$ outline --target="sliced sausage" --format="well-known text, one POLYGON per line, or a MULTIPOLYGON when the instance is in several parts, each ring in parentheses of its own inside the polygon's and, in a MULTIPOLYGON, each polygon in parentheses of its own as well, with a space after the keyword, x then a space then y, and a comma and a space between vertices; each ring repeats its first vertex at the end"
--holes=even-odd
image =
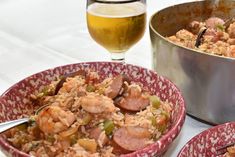
POLYGON ((151 138, 151 134, 148 130, 148 129, 137 126, 127 126, 129 127, 124 127, 120 128, 116 131, 114 133, 113 138, 114 142, 122 148, 128 151, 135 151, 139 149, 141 149, 147 146, 148 144, 149 139, 151 138))
POLYGON ((210 18, 205 21, 207 29, 208 28, 216 29, 219 25, 222 26, 223 26, 225 22, 223 22, 225 21, 220 18, 216 17, 212 17, 210 18))
POLYGON ((113 98, 117 97, 122 88, 124 80, 124 77, 121 75, 119 75, 113 79, 111 84, 105 91, 105 95, 108 96, 108 97, 113 99, 113 98))
POLYGON ((113 153, 118 156, 122 155, 120 154, 125 154, 133 152, 128 150, 127 150, 119 146, 114 140, 110 140, 109 142, 109 146, 110 144, 113 148, 112 153, 113 153))
POLYGON ((149 105, 149 100, 150 99, 141 97, 137 98, 128 97, 124 98, 118 103, 118 106, 126 110, 131 111, 135 111, 133 112, 143 110, 145 108, 149 105))
POLYGON ((145 108, 149 105, 149 98, 145 96, 143 96, 143 95, 139 89, 138 87, 134 86, 132 87, 128 90, 128 94, 125 94, 128 96, 125 96, 119 99, 119 101, 116 101, 116 105, 117 105, 122 108, 129 111, 139 111, 145 108))

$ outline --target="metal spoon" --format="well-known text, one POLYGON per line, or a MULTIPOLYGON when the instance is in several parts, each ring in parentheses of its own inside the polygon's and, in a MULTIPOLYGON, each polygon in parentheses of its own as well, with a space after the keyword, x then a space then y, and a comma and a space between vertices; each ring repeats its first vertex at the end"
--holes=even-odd
POLYGON ((1 123, 0 124, 0 133, 1 133, 16 126, 20 125, 24 123, 29 122, 30 118, 21 118, 23 119, 19 119, 5 122, 1 123))
POLYGON ((196 47, 198 48, 201 44, 201 40, 207 29, 206 27, 202 27, 199 31, 199 33, 198 33, 196 41, 195 46, 196 47))
MULTIPOLYGON (((0 133, 1 133, 7 130, 22 124, 34 121, 34 119, 32 115, 31 117, 21 118, 22 119, 13 120, 1 123, 0 124, 0 133)), ((39 107, 35 113, 36 116, 41 110, 47 106, 49 105, 44 105, 40 107, 40 109, 39 107)))
MULTIPOLYGON (((20 125, 24 123, 27 123, 31 121, 31 122, 35 120, 31 117, 27 117, 25 118, 14 120, 9 121, 1 123, 0 124, 0 133, 1 133, 16 126, 20 125)), ((77 71, 70 73, 64 75, 56 86, 56 88, 54 94, 55 95, 57 94, 59 90, 63 85, 63 84, 65 81, 67 77, 73 77, 79 75, 81 75, 85 77, 86 75, 86 71, 84 70, 80 70, 78 71, 77 71)), ((37 111, 35 113, 36 116, 41 110, 47 106, 49 105, 44 105, 37 109, 37 111)), ((86 65, 85 63, 84 65, 86 65)))

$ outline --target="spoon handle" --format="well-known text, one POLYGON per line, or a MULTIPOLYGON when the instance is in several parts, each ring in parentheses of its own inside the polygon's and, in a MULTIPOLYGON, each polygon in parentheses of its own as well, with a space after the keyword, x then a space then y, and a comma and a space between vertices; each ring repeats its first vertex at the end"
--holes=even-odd
POLYGON ((23 119, 19 119, 5 122, 1 123, 0 124, 0 133, 1 133, 11 128, 27 122, 29 121, 29 118, 21 118, 23 119))

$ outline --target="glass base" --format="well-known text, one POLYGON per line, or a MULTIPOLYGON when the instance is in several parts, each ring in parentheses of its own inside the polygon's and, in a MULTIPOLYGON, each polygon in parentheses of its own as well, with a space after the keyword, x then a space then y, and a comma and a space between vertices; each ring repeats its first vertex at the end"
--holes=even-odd
POLYGON ((122 53, 111 53, 111 57, 112 61, 116 62, 120 62, 124 63, 125 61, 125 52, 120 52, 122 53))

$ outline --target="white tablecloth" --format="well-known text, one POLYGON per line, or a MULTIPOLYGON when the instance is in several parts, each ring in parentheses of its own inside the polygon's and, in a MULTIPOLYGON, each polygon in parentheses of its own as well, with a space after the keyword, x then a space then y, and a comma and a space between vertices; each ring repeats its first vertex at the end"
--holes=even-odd
MULTIPOLYGON (((86 10, 86 0, 2 0, 0 2, 0 94, 2 93, 15 83, 30 75, 43 70, 61 65, 72 63, 87 61, 109 61, 110 57, 106 50, 94 42, 89 35, 86 24, 86 18, 85 14, 86 10)), ((210 127, 210 126, 197 121, 187 116, 184 126, 180 134, 170 147, 164 157, 175 157, 184 144, 194 136, 204 130, 210 127)), ((149 31, 147 26, 145 35, 140 42, 133 47, 126 55, 127 63, 139 65, 147 68, 151 68, 151 57, 149 31)), ((148 19, 156 11, 169 5, 188 1, 190 0, 147 0, 147 5, 148 19)), ((0 156, 4 157, 4 156, 0 151, 0 156)))

